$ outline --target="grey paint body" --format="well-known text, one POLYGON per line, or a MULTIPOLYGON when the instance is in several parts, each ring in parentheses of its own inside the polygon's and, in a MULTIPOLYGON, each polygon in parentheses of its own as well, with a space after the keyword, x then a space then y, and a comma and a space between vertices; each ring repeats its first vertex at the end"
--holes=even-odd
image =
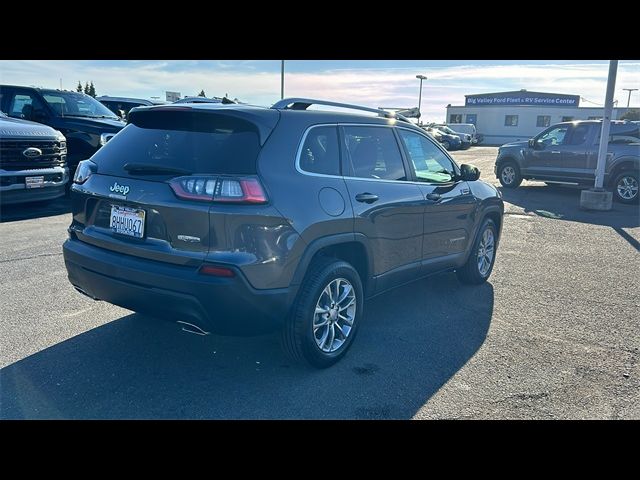
MULTIPOLYGON (((465 263, 482 220, 489 214, 494 214, 500 229, 504 205, 496 188, 479 181, 460 181, 438 185, 415 181, 386 181, 304 173, 296 167, 296 158, 306 131, 316 125, 377 125, 387 128, 407 128, 429 139, 422 129, 384 118, 332 112, 262 109, 237 105, 223 106, 202 104, 192 108, 226 111, 235 116, 251 117, 259 125, 262 147, 257 160, 257 173, 270 201, 264 205, 227 205, 177 199, 167 183, 134 178, 120 178, 98 170, 85 184, 72 186, 73 220, 70 230, 72 238, 64 245, 71 282, 91 295, 101 298, 90 288, 99 281, 85 278, 85 270, 93 268, 82 243, 110 252, 115 258, 129 256, 159 264, 170 265, 183 275, 205 262, 231 266, 239 272, 235 291, 243 290, 246 306, 258 308, 274 327, 282 322, 312 259, 323 248, 347 244, 364 252, 365 290, 368 296, 432 273, 457 268, 465 263), (147 210, 146 240, 114 238, 108 227, 107 209, 115 200, 109 197, 109 188, 116 181, 131 188, 124 204, 147 210), (357 202, 354 197, 364 191, 377 195, 380 199, 372 204, 357 202), (272 293, 274 299, 268 312, 260 309, 272 293), (426 198, 428 193, 438 193, 442 198, 436 203, 426 198), (177 235, 199 238, 196 242, 181 241, 177 235)), ((211 312, 192 314, 196 320, 234 324, 234 319, 204 318, 211 312)), ((150 281, 145 271, 137 283, 144 284, 150 281)), ((109 154, 109 143, 98 154, 109 154)), ((135 300, 116 302, 125 307, 135 300)), ((223 299, 216 304, 218 308, 228 303, 223 299)), ((228 330, 217 325, 212 328, 223 332, 228 330)), ((104 265, 96 268, 105 272, 109 269, 104 265)), ((128 276, 139 274, 127 271, 128 276)))
MULTIPOLYGON (((501 164, 508 161, 516 163, 523 178, 556 181, 562 181, 583 184, 593 183, 595 179, 595 171, 597 163, 598 147, 597 139, 599 135, 602 123, 598 121, 580 121, 559 123, 550 127, 534 137, 534 141, 550 129, 563 125, 571 126, 580 125, 588 125, 589 129, 585 142, 580 145, 554 145, 541 148, 532 148, 527 141, 509 143, 499 148, 495 170, 496 176, 501 164)), ((605 169, 605 185, 609 185, 622 170, 640 168, 640 144, 621 144, 609 143, 605 169)), ((611 134, 626 128, 638 128, 631 123, 614 122, 611 126, 611 134)))

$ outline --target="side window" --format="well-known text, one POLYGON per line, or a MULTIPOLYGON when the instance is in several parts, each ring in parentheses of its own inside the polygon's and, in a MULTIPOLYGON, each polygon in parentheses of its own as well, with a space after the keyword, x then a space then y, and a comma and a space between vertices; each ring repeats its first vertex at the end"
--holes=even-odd
POLYGON ((544 132, 541 136, 537 138, 537 141, 540 142, 546 146, 559 145, 563 144, 566 134, 568 130, 568 126, 560 126, 544 132))
POLYGON ((578 125, 570 130, 570 133, 565 140, 564 145, 581 145, 585 144, 589 130, 589 125, 578 125))
POLYGON ((542 116, 537 116, 536 127, 549 127, 551 122, 551 116, 545 115, 540 115, 542 116))
POLYGON ((12 117, 30 120, 34 119, 34 112, 45 113, 44 107, 39 99, 29 94, 16 93, 10 98, 8 110, 8 115, 12 117))
POLYGON ((433 142, 421 135, 404 129, 397 129, 405 146, 415 170, 417 179, 433 183, 447 183, 453 181, 455 174, 455 168, 451 161, 433 142))
POLYGON ((340 175, 339 164, 339 150, 337 132, 336 126, 323 126, 310 129, 307 135, 300 154, 299 165, 301 169, 307 172, 330 175, 340 175))
POLYGON ((372 127, 344 126, 346 153, 350 172, 347 174, 354 177, 393 180, 403 180, 407 179, 397 141, 390 127, 372 127))
POLYGON ((505 117, 505 121, 504 125, 507 126, 518 126, 518 115, 506 115, 505 117))

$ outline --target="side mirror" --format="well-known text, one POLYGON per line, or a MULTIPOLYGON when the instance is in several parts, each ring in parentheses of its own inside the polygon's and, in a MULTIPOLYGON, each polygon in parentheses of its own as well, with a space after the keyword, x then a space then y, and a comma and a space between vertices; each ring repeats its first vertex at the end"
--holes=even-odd
POLYGON ((535 149, 535 140, 532 138, 528 140, 528 144, 529 148, 534 149, 535 149))
POLYGON ((460 167, 461 175, 460 173, 460 178, 465 181, 477 181, 480 177, 480 170, 476 167, 472 165, 466 164, 462 164, 460 167))

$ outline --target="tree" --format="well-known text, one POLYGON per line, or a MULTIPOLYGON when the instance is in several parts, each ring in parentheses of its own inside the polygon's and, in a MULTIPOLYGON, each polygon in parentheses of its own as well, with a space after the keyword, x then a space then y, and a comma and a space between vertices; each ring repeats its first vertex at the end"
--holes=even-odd
POLYGON ((96 91, 93 82, 91 81, 89 88, 89 95, 95 98, 96 96, 96 91))
POLYGON ((206 97, 206 95, 203 89, 202 89, 200 93, 197 95, 200 97, 206 97))
POLYGON ((81 93, 82 91, 83 93, 83 88, 81 83, 79 80, 77 87, 76 86, 76 91, 81 93))
POLYGON ((640 121, 640 109, 630 109, 625 112, 620 118, 621 120, 640 121))
POLYGON ((85 82, 84 91, 85 94, 89 94, 89 86, 88 82, 85 82))

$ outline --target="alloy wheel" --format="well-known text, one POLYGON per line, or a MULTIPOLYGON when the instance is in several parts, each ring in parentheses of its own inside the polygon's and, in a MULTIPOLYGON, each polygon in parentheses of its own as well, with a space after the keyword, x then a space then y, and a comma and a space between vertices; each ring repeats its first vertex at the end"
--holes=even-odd
POLYGON ((516 175, 515 169, 512 166, 508 165, 503 168, 501 172, 501 177, 503 181, 506 185, 509 185, 513 183, 515 179, 516 175))
POLYGON ((313 335, 317 346, 323 353, 331 353, 337 351, 345 342, 353 329, 356 313, 356 295, 352 284, 344 278, 338 278, 331 281, 323 290, 316 304, 313 321, 313 335))
POLYGON ((631 200, 635 198, 638 194, 639 187, 638 182, 633 176, 626 175, 620 178, 616 187, 618 195, 622 198, 626 200, 631 200))
POLYGON ((494 234, 491 228, 486 228, 483 233, 477 254, 477 263, 479 272, 484 278, 488 273, 492 264, 495 252, 495 239, 494 234))

